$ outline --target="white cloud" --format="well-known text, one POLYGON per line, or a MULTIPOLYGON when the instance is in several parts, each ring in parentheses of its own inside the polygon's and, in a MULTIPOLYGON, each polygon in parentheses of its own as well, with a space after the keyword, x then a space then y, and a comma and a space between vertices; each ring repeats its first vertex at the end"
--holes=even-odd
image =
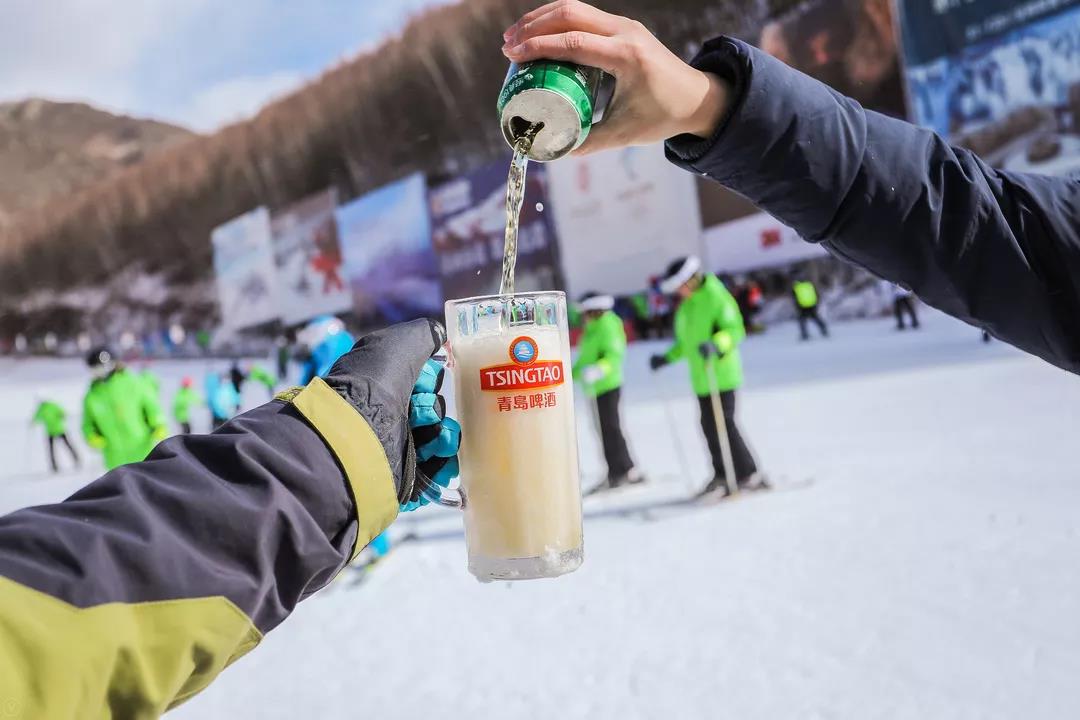
POLYGON ((411 13, 451 0, 309 0, 303 3, 268 0, 3 0, 0 18, 0 101, 31 97, 85 101, 110 110, 174 121, 204 131, 254 113, 262 103, 298 86, 302 78, 314 76, 328 64, 399 29, 411 13))
POLYGON ((305 79, 299 72, 287 70, 260 76, 238 77, 219 82, 198 92, 186 106, 180 108, 177 120, 186 126, 199 131, 209 131, 253 115, 265 104, 299 87, 305 79))
POLYGON ((165 0, 53 0, 43 3, 38 0, 7 0, 3 6, 3 21, 0 25, 0 99, 15 99, 31 96, 91 101, 98 105, 114 109, 129 109, 137 106, 135 70, 156 37, 202 11, 208 0, 187 0, 180 2, 165 0))

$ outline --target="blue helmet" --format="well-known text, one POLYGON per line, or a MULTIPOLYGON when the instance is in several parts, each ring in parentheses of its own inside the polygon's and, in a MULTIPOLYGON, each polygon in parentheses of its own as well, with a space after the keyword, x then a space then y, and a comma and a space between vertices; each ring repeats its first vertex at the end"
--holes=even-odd
POLYGON ((340 319, 331 315, 322 315, 313 319, 297 333, 297 343, 310 353, 334 336, 345 331, 345 325, 340 319))

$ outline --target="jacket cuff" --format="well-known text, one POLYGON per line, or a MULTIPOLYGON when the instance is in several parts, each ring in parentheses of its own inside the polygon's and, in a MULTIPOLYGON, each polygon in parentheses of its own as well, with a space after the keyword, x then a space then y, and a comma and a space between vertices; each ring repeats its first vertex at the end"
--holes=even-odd
POLYGON ((714 334, 712 339, 715 346, 724 354, 730 353, 734 349, 735 345, 732 334, 725 330, 721 330, 714 334))
POLYGON ((727 110, 711 136, 707 138, 686 134, 678 135, 666 140, 666 158, 687 170, 698 171, 693 165, 709 153, 724 134, 732 118, 743 105, 750 84, 751 64, 747 47, 740 42, 726 37, 720 37, 707 42, 690 63, 696 69, 716 75, 728 83, 731 90, 730 102, 727 110))
POLYGON ((357 554, 394 521, 399 509, 395 482, 384 448, 366 421, 351 405, 320 378, 315 378, 304 388, 287 399, 319 434, 335 456, 348 481, 357 515, 357 535, 350 559, 355 558, 357 554))
POLYGON ((867 113, 853 100, 840 95, 827 86, 744 43, 726 37, 706 43, 694 66, 735 77, 735 92, 730 113, 713 138, 706 142, 690 143, 679 137, 668 141, 667 156, 678 166, 704 175, 750 200, 756 206, 797 231, 803 238, 814 243, 828 237, 839 208, 858 176, 867 147, 867 113))

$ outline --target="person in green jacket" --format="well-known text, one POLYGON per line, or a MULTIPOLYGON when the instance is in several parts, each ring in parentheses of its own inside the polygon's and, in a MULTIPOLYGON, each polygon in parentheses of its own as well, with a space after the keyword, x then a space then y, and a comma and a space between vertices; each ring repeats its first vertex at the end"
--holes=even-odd
POLYGON ((202 403, 193 386, 193 380, 189 377, 184 377, 181 382, 181 386, 173 399, 173 415, 181 430, 182 434, 188 434, 192 433, 191 422, 191 408, 202 403))
POLYGON ((31 423, 41 423, 46 430, 48 453, 53 474, 59 472, 55 449, 56 442, 61 441, 66 445, 77 468, 81 466, 81 461, 66 432, 66 413, 60 405, 47 399, 39 399, 39 404, 31 423))
POLYGON ((613 312, 614 297, 590 292, 584 295, 578 305, 584 320, 584 330, 580 340, 578 356, 572 368, 573 378, 583 384, 587 396, 595 399, 603 451, 608 470, 606 484, 598 488, 613 488, 629 483, 638 483, 644 479, 632 460, 621 427, 619 407, 623 374, 623 366, 627 343, 622 319, 613 312))
POLYGON ((277 379, 269 371, 257 364, 253 364, 248 373, 248 378, 264 386, 267 390, 270 397, 273 397, 275 387, 277 383, 277 379))
POLYGON ((792 293, 796 306, 801 340, 807 342, 810 338, 807 328, 808 321, 813 321, 817 326, 822 336, 827 338, 829 334, 827 326, 819 314, 819 299, 817 289, 813 282, 800 275, 796 275, 792 285, 792 293))
POLYGON ((158 442, 168 436, 166 421, 156 394, 146 380, 117 363, 107 348, 97 348, 88 355, 87 362, 93 374, 93 379, 84 399, 82 430, 85 438, 90 446, 103 452, 106 468, 112 469, 122 465, 143 460, 158 442))
POLYGON ((713 410, 712 393, 719 395, 730 444, 736 480, 739 487, 751 487, 764 480, 757 476, 756 463, 735 420, 736 392, 743 382, 743 370, 738 346, 745 336, 744 324, 736 300, 717 277, 704 271, 698 258, 691 256, 675 260, 668 268, 661 282, 661 291, 678 298, 679 303, 674 320, 675 342, 666 354, 652 356, 650 364, 654 371, 676 361, 686 360, 689 366, 692 388, 699 401, 701 426, 711 455, 714 475, 700 495, 726 490, 726 480, 718 426, 713 410))

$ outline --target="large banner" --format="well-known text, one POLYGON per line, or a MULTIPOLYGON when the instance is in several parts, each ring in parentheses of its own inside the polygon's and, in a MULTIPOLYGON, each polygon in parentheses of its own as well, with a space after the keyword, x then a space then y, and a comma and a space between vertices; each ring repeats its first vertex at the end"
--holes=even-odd
MULTIPOLYGON (((896 36, 892 0, 807 0, 765 24, 756 39, 749 39, 760 48, 789 65, 827 84, 839 92, 855 99, 868 108, 898 117, 905 117, 907 113, 896 36)), ((972 2, 972 0, 932 0, 936 2, 972 2)))
POLYGON ((1010 170, 1080 177, 1080 0, 901 0, 901 23, 913 120, 971 149, 993 165, 1010 170))
POLYGON ((267 322, 278 318, 278 307, 276 301, 276 277, 270 227, 270 217, 266 208, 261 207, 213 229, 211 236, 214 258, 214 265, 223 329, 232 332, 267 322))
MULTIPOLYGON (((789 65, 829 85, 838 91, 857 100, 865 107, 897 117, 908 117, 892 0, 804 0, 789 11, 778 15, 744 38, 789 65)), ((703 226, 708 228, 758 213, 750 203, 704 178, 698 178, 703 226)))
POLYGON ((345 261, 345 270, 352 293, 354 314, 364 326, 381 326, 424 317, 442 317, 443 302, 438 263, 432 245, 426 185, 423 174, 418 173, 403 180, 371 192, 338 209, 336 215, 345 261))
POLYGON ((707 229, 704 234, 705 256, 710 270, 725 273, 737 273, 785 265, 825 256, 826 252, 817 244, 804 242, 795 231, 765 213, 756 214, 707 229))
MULTIPOLYGON (((437 255, 444 296, 450 299, 497 293, 500 285, 505 223, 505 197, 509 160, 509 156, 487 166, 432 188, 429 193, 433 243, 437 255)), ((519 291, 563 289, 558 253, 559 249, 551 217, 551 210, 547 195, 547 172, 551 166, 531 163, 528 169, 526 190, 519 231, 515 287, 519 291)))
POLYGON ((278 276, 279 300, 283 321, 287 324, 297 324, 320 314, 341 312, 349 309, 352 301, 342 270, 343 261, 334 214, 336 203, 336 192, 328 190, 304 199, 273 214, 271 221, 275 264, 278 276))
POLYGON ((559 160, 549 166, 554 217, 561 242, 561 256, 568 290, 575 297, 587 291, 631 295, 649 286, 649 276, 661 274, 670 261, 679 256, 701 254, 701 223, 694 177, 665 160, 663 146, 659 145, 633 147, 559 160))

